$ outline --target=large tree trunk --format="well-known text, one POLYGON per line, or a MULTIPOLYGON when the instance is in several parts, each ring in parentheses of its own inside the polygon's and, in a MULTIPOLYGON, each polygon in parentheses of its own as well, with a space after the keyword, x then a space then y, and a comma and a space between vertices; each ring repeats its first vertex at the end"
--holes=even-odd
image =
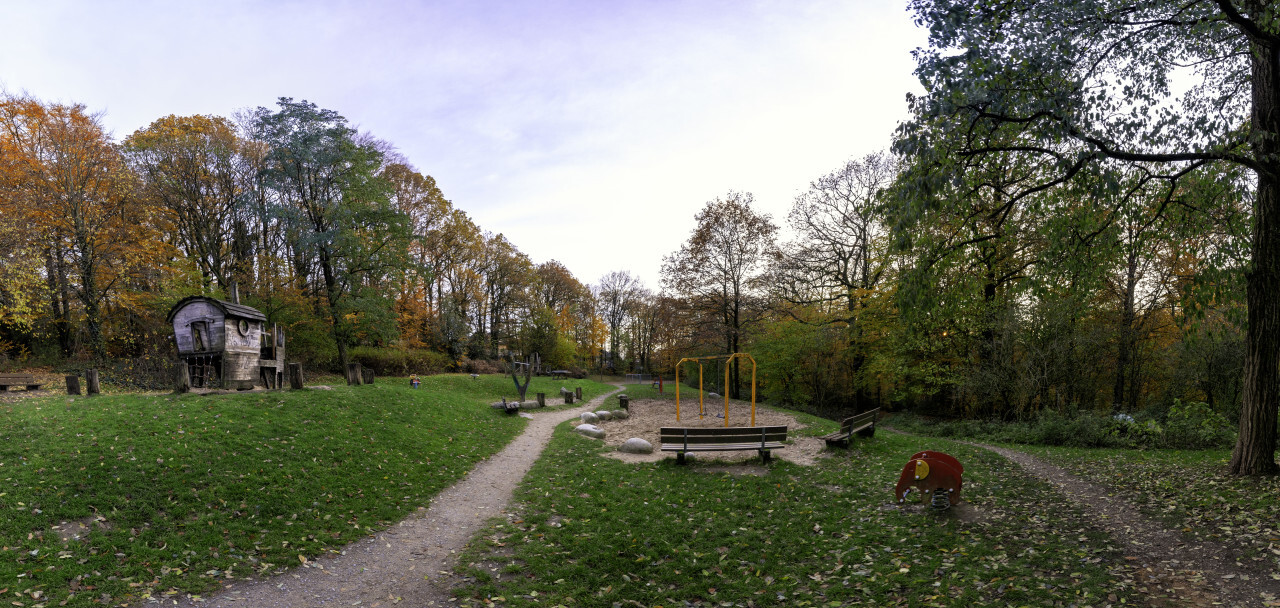
POLYGON ((1112 412, 1120 412, 1126 403, 1126 380, 1130 379, 1136 347, 1136 332, 1134 327, 1136 318, 1135 307, 1136 275, 1136 247, 1129 255, 1119 328, 1118 347, 1113 391, 1112 412))
POLYGON ((1230 472, 1241 476, 1277 473, 1274 455, 1276 445, 1277 401, 1280 397, 1280 266, 1280 160, 1280 141, 1275 140, 1280 129, 1280 49, 1255 44, 1252 49, 1253 79, 1253 111, 1252 120, 1254 156, 1263 165, 1258 174, 1258 189, 1253 211, 1252 264, 1247 279, 1248 322, 1244 368, 1243 407, 1241 413, 1238 439, 1229 466, 1230 472))

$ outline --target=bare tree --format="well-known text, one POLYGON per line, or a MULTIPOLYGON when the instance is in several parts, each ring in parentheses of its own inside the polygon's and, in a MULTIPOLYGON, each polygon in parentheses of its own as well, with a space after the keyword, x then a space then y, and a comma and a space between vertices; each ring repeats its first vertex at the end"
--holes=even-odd
POLYGON ((617 358, 622 335, 622 328, 633 303, 642 287, 640 280, 624 270, 611 272, 601 278, 596 290, 600 310, 608 327, 609 335, 609 353, 611 358, 617 358))

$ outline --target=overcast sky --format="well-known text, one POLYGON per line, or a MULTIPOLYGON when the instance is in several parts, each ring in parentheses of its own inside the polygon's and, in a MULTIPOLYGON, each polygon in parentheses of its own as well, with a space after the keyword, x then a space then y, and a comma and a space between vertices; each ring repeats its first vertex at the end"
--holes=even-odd
POLYGON ((612 270, 628 270, 656 289, 662 259, 688 238, 695 214, 706 202, 733 190, 754 193, 757 207, 783 226, 792 201, 810 182, 849 160, 889 146, 895 125, 906 118, 905 94, 919 89, 909 51, 927 42, 901 1, 715 0, 415 1, 261 1, 173 2, 0 0, 0 87, 50 101, 82 103, 100 113, 118 140, 168 114, 230 115, 241 108, 272 106, 281 95, 306 100, 344 115, 355 126, 391 143, 485 230, 503 234, 536 262, 558 259, 586 284, 612 270))

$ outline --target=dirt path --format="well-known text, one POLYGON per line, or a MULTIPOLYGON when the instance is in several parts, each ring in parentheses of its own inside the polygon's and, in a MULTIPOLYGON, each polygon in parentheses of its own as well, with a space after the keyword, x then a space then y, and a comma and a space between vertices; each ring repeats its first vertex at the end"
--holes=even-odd
POLYGON ((1136 582, 1139 588, 1146 587, 1148 603, 1153 606, 1219 606, 1244 607, 1280 606, 1280 582, 1273 578, 1275 573, 1258 564, 1241 561, 1236 551, 1218 543, 1190 540, 1143 515, 1136 506, 1110 493, 1104 488, 1079 478, 1065 470, 1018 451, 977 443, 969 444, 992 451, 1016 463, 1030 473, 1048 481, 1079 507, 1094 516, 1095 521, 1112 535, 1122 547, 1127 563, 1136 573, 1136 582))
POLYGON ((527 428, 503 450, 478 465, 464 479, 440 493, 426 509, 377 534, 347 546, 340 554, 312 561, 281 576, 231 583, 214 598, 155 599, 166 605, 238 608, 300 608, 316 606, 358 606, 365 608, 399 605, 418 607, 448 605, 450 595, 448 585, 457 552, 461 551, 488 519, 502 513, 517 486, 545 448, 556 425, 599 406, 610 395, 620 391, 621 387, 573 409, 533 414, 527 428))

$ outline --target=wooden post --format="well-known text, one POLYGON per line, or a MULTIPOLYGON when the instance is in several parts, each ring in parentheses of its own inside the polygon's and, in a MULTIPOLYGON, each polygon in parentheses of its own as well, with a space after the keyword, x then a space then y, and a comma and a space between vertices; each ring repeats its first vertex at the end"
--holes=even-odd
POLYGON ((576 387, 575 390, 575 397, 579 400, 583 399, 582 398, 582 388, 580 387, 576 387))
POLYGON ((303 378, 302 367, 300 363, 288 363, 288 372, 290 385, 293 390, 303 389, 303 378))
POLYGON ((347 363, 347 379, 348 385, 360 385, 362 381, 362 377, 361 364, 357 362, 358 363, 347 363))
POLYGON ((79 376, 74 375, 66 375, 65 379, 68 395, 80 395, 81 393, 79 376))
POLYGON ((371 368, 363 368, 362 371, 363 382, 370 385, 374 384, 375 374, 374 370, 371 368))
POLYGON ((191 388, 191 380, 189 370, 185 361, 179 361, 174 370, 175 393, 181 394, 190 392, 191 388))
POLYGON ((629 410, 629 399, 628 395, 623 394, 618 396, 620 407, 625 410, 629 410))
POLYGON ((574 392, 564 392, 565 404, 574 404, 574 392))
POLYGON ((95 369, 90 369, 85 371, 86 377, 86 386, 88 395, 96 395, 100 394, 99 371, 95 369))
POLYGON ((546 407, 546 397, 545 393, 540 392, 536 393, 536 397, 538 405, 538 407, 546 407))

